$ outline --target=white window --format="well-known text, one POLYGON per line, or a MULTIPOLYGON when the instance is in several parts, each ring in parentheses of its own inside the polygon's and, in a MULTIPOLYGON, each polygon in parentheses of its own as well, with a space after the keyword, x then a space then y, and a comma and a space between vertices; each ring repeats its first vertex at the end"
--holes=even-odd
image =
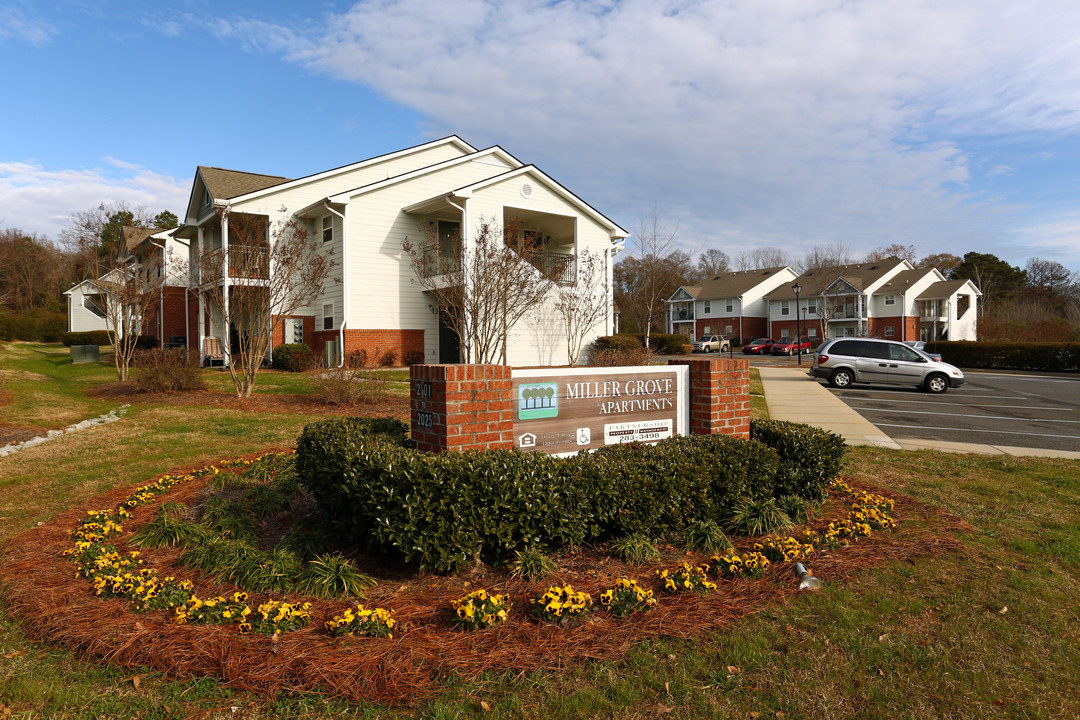
POLYGON ((790 330, 788 329, 782 329, 781 332, 781 338, 788 338, 789 336, 790 330))
POLYGON ((733 300, 729 297, 725 302, 725 312, 729 314, 733 312, 733 300))
POLYGON ((730 336, 733 334, 733 326, 731 325, 726 325, 725 330, 725 335, 730 336))
POLYGON ((323 330, 334 330, 334 304, 325 304, 323 307, 323 330))
POLYGON ((328 215, 322 218, 322 236, 323 242, 329 242, 333 240, 333 217, 328 215))
POLYGON ((884 298, 884 304, 888 306, 889 305, 895 305, 895 301, 896 299, 894 295, 886 295, 884 298))
POLYGON ((711 335, 711 326, 704 326, 703 330, 703 334, 706 335, 711 335))
POLYGON ((810 338, 816 338, 817 336, 817 329, 813 327, 809 327, 811 328, 807 328, 807 336, 810 338))
POLYGON ((786 316, 790 314, 790 301, 784 299, 781 303, 781 315, 786 316))
POLYGON ((811 299, 807 301, 806 310, 806 314, 816 314, 817 312, 816 299, 811 299))
POLYGON ((895 333, 894 326, 890 325, 885 326, 884 333, 885 337, 894 337, 895 333))
POLYGON ((710 314, 711 312, 711 301, 707 300, 704 301, 704 306, 703 310, 704 314, 710 314))

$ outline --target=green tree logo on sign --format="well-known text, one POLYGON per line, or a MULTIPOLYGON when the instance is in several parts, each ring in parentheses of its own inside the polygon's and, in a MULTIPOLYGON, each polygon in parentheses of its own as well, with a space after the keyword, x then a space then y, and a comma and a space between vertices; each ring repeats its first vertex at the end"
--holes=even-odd
POLYGON ((523 420, 558 417, 558 383, 537 383, 535 384, 523 384, 518 387, 518 418, 523 420))

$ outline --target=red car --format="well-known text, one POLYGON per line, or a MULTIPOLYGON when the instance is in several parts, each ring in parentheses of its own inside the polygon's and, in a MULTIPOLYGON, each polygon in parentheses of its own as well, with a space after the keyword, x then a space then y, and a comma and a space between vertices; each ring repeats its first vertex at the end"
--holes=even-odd
POLYGON ((794 338, 786 337, 775 342, 771 347, 770 352, 773 354, 784 354, 788 355, 803 354, 811 352, 811 340, 807 337, 800 337, 797 342, 794 338))
POLYGON ((758 338, 746 344, 742 348, 742 352, 745 354, 767 354, 775 341, 770 338, 758 338))

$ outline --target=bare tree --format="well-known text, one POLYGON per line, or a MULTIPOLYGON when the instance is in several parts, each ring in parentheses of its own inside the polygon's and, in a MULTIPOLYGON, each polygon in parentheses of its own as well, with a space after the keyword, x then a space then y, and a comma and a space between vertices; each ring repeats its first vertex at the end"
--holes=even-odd
POLYGON ((268 216, 224 211, 221 215, 228 228, 230 251, 198 249, 196 260, 205 284, 204 297, 219 312, 210 314, 228 352, 230 375, 238 398, 250 397, 256 382, 258 372, 269 353, 274 331, 284 317, 312 304, 319 296, 334 264, 332 257, 311 234, 304 223, 281 208, 281 219, 271 225, 268 216), (231 343, 231 327, 237 329, 236 343, 231 343))
MULTIPOLYGON (((144 258, 136 261, 117 260, 112 268, 103 272, 93 282, 103 299, 106 325, 114 350, 114 364, 120 381, 128 381, 130 369, 144 321, 157 302, 165 282, 162 259, 156 252, 144 258)), ((105 269, 99 264, 98 270, 105 269)))
POLYGON ((796 264, 788 252, 780 248, 770 247, 764 247, 740 251, 736 254, 732 263, 732 269, 740 271, 745 270, 753 270, 776 267, 792 266, 796 264))
POLYGON ((700 284, 730 270, 731 264, 729 256, 719 249, 711 248, 702 252, 698 257, 694 270, 693 284, 700 284))
POLYGON ((644 334, 645 348, 649 347, 653 325, 662 324, 665 302, 682 282, 689 270, 689 257, 684 253, 672 249, 678 230, 678 224, 670 225, 664 221, 658 211, 654 210, 651 216, 642 219, 630 253, 616 265, 615 290, 616 302, 644 334))
POLYGON ((559 287, 555 307, 564 324, 568 365, 575 365, 578 361, 582 345, 593 329, 608 313, 612 305, 612 297, 607 282, 606 262, 602 253, 591 252, 586 249, 579 254, 577 280, 574 284, 559 287))
POLYGON ((863 259, 866 262, 879 262, 891 258, 895 258, 908 261, 914 266, 918 257, 918 253, 914 245, 906 245, 898 243, 893 243, 888 245, 874 249, 865 255, 863 259))
POLYGON ((935 253, 924 257, 916 263, 913 263, 916 269, 929 269, 936 268, 944 277, 949 278, 954 270, 963 262, 961 257, 948 253, 935 253))
POLYGON ((507 335, 527 313, 539 305, 553 288, 555 278, 561 277, 570 266, 572 255, 561 262, 544 253, 542 239, 522 230, 520 222, 514 220, 501 228, 495 218, 480 217, 474 239, 465 243, 460 235, 441 238, 433 228, 419 245, 406 238, 402 246, 410 258, 419 284, 434 297, 445 322, 458 335, 465 363, 506 363, 507 335))
POLYGON ((838 242, 814 246, 806 252, 801 263, 807 279, 813 278, 813 285, 806 288, 808 292, 818 295, 818 303, 817 312, 821 322, 821 337, 828 337, 829 324, 843 308, 842 289, 839 282, 846 266, 851 262, 850 249, 844 244, 838 242))

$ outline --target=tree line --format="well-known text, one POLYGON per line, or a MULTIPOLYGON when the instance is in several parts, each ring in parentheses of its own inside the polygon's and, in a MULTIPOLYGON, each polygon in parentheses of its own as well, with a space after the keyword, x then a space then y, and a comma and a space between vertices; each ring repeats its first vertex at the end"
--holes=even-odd
POLYGON ((84 280, 98 277, 114 263, 122 241, 121 232, 124 225, 166 229, 178 226, 178 217, 167 209, 154 214, 143 207, 116 201, 73 213, 55 240, 43 235, 24 231, 18 228, 0 227, 0 340, 56 340, 67 327, 67 311, 64 291, 84 280))
POLYGON ((949 280, 970 279, 983 294, 979 301, 978 335, 980 339, 1037 342, 1080 341, 1080 274, 1053 260, 1032 256, 1024 268, 1016 267, 990 253, 968 252, 961 256, 948 253, 936 253, 920 256, 914 245, 890 244, 859 255, 842 243, 818 244, 799 254, 777 247, 745 249, 731 256, 715 247, 694 253, 676 246, 679 225, 666 222, 655 212, 640 223, 636 236, 614 266, 615 301, 621 313, 623 331, 645 333, 647 345, 651 333, 666 332, 667 299, 681 286, 698 286, 722 273, 788 266, 800 273, 813 268, 838 268, 844 265, 896 258, 909 261, 916 269, 936 268, 949 280))

